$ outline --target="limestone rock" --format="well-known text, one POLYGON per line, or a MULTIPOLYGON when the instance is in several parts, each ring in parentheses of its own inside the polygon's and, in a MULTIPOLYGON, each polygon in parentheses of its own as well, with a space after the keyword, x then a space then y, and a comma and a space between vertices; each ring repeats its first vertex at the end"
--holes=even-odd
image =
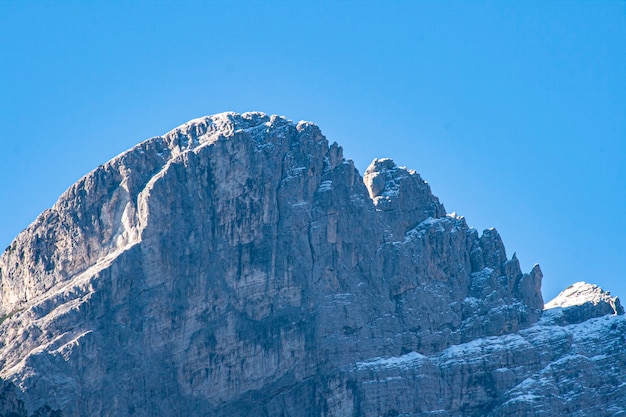
POLYGON ((610 416, 624 415, 626 411, 626 375, 622 365, 626 357, 626 321, 623 315, 607 315, 578 324, 566 326, 539 324, 513 334, 477 339, 470 342, 450 347, 437 354, 426 356, 413 352, 397 357, 373 358, 356 364, 355 388, 363 410, 378 410, 365 412, 361 415, 444 416, 535 416, 539 415, 610 416))
MULTIPOLYGON (((386 159, 375 160, 362 178, 338 144, 330 145, 316 125, 258 113, 225 113, 193 120, 162 136, 147 140, 92 171, 67 190, 56 203, 16 238, 0 258, 0 377, 14 381, 28 411, 60 409, 64 416, 211 416, 286 415, 296 416, 461 415, 524 411, 511 405, 524 381, 590 343, 575 330, 539 320, 543 315, 540 268, 524 274, 515 255, 510 260, 495 228, 478 233, 461 216, 449 215, 419 175, 386 159)), ((589 364, 591 374, 622 359, 621 347, 612 340, 597 352, 607 352, 607 359, 589 364)), ((616 315, 609 325, 610 334, 622 338, 623 326, 616 315)), ((607 386, 587 379, 580 386, 596 386, 599 398, 607 392, 607 386)), ((542 398, 540 406, 562 412, 562 406, 542 398)), ((622 383, 623 374, 616 371, 613 381, 622 383)), ((605 334, 606 326, 598 325, 596 334, 605 334)), ((559 372, 551 374, 558 386, 559 372)))
POLYGON ((545 305, 545 309, 550 311, 547 315, 555 322, 563 324, 573 324, 580 323, 589 319, 603 316, 609 314, 621 315, 625 313, 618 297, 613 297, 607 292, 595 285, 582 282, 577 282, 566 289, 545 305))
POLYGON ((0 380, 0 416, 5 417, 27 417, 27 413, 23 403, 18 397, 15 386, 10 382, 0 380))
MULTIPOLYGON (((12 382, 0 380, 0 417, 28 417, 29 415, 26 410, 24 403, 18 396, 18 391, 12 382)), ((33 413, 30 417, 62 417, 60 410, 52 410, 49 406, 45 405, 33 413)))
POLYGON ((363 179, 369 194, 376 207, 384 217, 385 224, 392 228, 388 231, 391 239, 402 240, 406 232, 428 218, 440 218, 445 216, 445 209, 439 202, 438 198, 432 195, 430 188, 426 182, 414 171, 399 167, 389 158, 383 158, 374 160, 366 170, 363 179))

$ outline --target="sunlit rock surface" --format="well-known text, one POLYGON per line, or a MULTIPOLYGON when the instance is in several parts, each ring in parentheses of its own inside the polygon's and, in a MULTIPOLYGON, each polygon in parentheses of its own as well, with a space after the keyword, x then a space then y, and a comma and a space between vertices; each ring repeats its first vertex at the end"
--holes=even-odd
POLYGON ((582 315, 583 321, 543 319, 540 267, 523 274, 515 255, 510 260, 495 228, 478 233, 460 217, 449 215, 419 175, 386 159, 375 160, 362 178, 337 144, 330 145, 316 125, 258 113, 225 113, 188 122, 163 136, 147 140, 86 175, 12 242, 0 259, 0 377, 14 382, 29 413, 46 405, 66 416, 306 416, 535 415, 539 411, 554 415, 575 410, 581 415, 616 415, 626 405, 625 374, 618 368, 624 360, 622 311, 582 315))
POLYGON ((547 315, 553 322, 561 324, 576 324, 592 318, 599 317, 606 315, 621 315, 625 313, 618 297, 613 297, 607 292, 595 285, 583 282, 577 282, 563 291, 556 297, 545 305, 545 309, 550 311, 547 315))

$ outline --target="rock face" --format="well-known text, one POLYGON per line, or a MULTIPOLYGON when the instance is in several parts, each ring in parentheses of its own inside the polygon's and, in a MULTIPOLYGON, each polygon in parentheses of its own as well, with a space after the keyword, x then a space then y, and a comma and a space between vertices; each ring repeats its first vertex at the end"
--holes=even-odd
POLYGON ((468 227, 463 217, 450 216, 419 175, 386 159, 374 160, 362 178, 337 144, 330 145, 315 125, 257 113, 226 113, 191 121, 161 137, 149 139, 86 175, 15 239, 0 258, 0 376, 16 383, 28 411, 48 405, 68 416, 262 416, 533 415, 586 410, 595 415, 615 415, 626 406, 626 374, 617 370, 607 382, 601 373, 624 363, 622 316, 597 317, 603 310, 578 314, 589 319, 557 321, 544 318, 539 266, 524 274, 515 256, 510 260, 495 228, 480 233, 468 227), (613 408, 601 407, 600 400, 608 398, 613 408))
POLYGON ((577 282, 563 291, 554 299, 545 305, 545 310, 552 310, 550 316, 551 320, 556 323, 563 324, 573 324, 580 323, 591 318, 600 317, 606 315, 623 315, 624 311, 618 297, 613 297, 607 292, 595 285, 582 282, 577 282))
MULTIPOLYGON (((10 382, 0 380, 0 417, 29 417, 29 415, 26 409, 23 401, 19 399, 15 385, 10 382)), ((31 417, 62 417, 60 410, 52 410, 49 406, 45 405, 33 413, 31 417)))

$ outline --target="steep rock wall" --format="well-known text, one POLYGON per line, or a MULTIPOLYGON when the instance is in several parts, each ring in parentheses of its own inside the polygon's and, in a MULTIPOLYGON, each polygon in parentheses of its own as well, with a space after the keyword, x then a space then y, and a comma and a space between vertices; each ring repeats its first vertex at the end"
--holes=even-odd
POLYGON ((31 410, 47 403, 69 415, 208 415, 243 415, 251 410, 272 416, 279 409, 290 415, 375 415, 360 400, 354 364, 376 357, 395 357, 407 354, 433 355, 473 339, 511 334, 534 324, 542 313, 541 272, 537 265, 528 275, 521 272, 517 259, 508 259, 498 233, 493 228, 480 235, 460 217, 449 216, 420 176, 387 160, 375 160, 362 178, 337 144, 329 144, 316 125, 258 113, 227 113, 191 121, 167 134, 144 142, 83 177, 13 242, 0 259, 0 310, 6 319, 0 325, 0 376, 15 381, 25 393, 24 401, 31 410))

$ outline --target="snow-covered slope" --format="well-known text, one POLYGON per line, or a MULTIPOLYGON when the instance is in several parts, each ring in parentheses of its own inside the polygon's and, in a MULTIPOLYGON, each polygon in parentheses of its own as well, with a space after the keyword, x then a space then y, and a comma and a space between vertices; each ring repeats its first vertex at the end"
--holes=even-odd
POLYGON ((545 308, 549 312, 545 315, 548 316, 552 322, 563 324, 573 324, 582 322, 593 317, 598 317, 609 314, 625 314, 618 297, 612 296, 595 285, 582 282, 577 282, 563 291, 552 300, 545 304, 545 308))
MULTIPOLYGON (((534 416, 540 415, 585 416, 617 416, 626 414, 626 372, 623 367, 626 360, 626 317, 622 314, 611 313, 597 317, 582 305, 612 298, 609 294, 590 284, 578 283, 576 291, 565 291, 547 305, 566 305, 588 314, 580 323, 564 325, 554 324, 559 311, 547 310, 537 324, 514 334, 476 339, 467 343, 451 346, 434 355, 425 356, 412 352, 396 357, 375 358, 355 363, 358 384, 366 407, 392 411, 389 415, 416 416, 436 415, 447 416, 534 416), (394 396, 381 396, 379 392, 394 392, 394 396)), ((616 301, 617 308, 621 311, 621 305, 616 301)))

